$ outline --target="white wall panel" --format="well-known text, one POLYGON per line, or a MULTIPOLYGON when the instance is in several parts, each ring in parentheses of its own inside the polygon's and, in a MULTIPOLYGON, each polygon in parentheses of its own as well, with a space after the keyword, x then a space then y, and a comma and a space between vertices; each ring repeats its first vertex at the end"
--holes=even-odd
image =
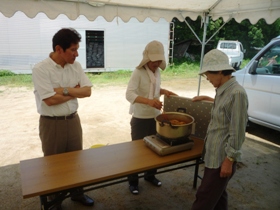
POLYGON ((0 12, 0 70, 10 70, 17 73, 31 73, 32 66, 36 63, 46 58, 52 50, 52 36, 60 29, 66 27, 71 27, 76 29, 82 36, 82 41, 80 44, 79 56, 77 59, 87 71, 113 71, 121 69, 127 69, 132 70, 141 62, 143 49, 149 41, 156 40, 160 41, 164 44, 167 61, 168 59, 169 33, 169 23, 164 19, 160 19, 157 23, 148 18, 143 22, 139 22, 136 18, 132 18, 126 23, 119 18, 115 18, 112 22, 107 22, 102 16, 93 21, 89 21, 85 16, 80 16, 75 20, 70 20, 64 15, 60 15, 54 20, 49 19, 45 14, 39 13, 35 18, 31 19, 21 12, 18 12, 10 18, 5 17, 0 12), (86 69, 85 30, 104 30, 104 40, 105 68, 86 69))

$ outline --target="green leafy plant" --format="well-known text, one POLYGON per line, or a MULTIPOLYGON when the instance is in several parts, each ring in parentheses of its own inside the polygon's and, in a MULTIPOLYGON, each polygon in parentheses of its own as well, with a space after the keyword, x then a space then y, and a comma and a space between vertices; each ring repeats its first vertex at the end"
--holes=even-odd
POLYGON ((32 87, 32 76, 27 74, 16 74, 10 71, 6 70, 0 70, 0 86, 18 87, 32 87))
MULTIPOLYGON (((167 81, 175 79, 186 78, 197 78, 199 71, 200 67, 199 62, 195 61, 193 62, 191 61, 177 60, 176 63, 167 66, 167 68, 163 71, 161 71, 161 77, 163 81, 167 81)), ((90 73, 86 73, 87 75, 94 85, 98 87, 110 85, 112 86, 117 85, 127 85, 131 75, 132 71, 128 70, 119 70, 114 72, 90 73)), ((28 74, 15 74, 10 71, 6 70, 0 70, 0 85, 4 86, 15 87, 33 87, 32 79, 32 75, 28 74)), ((244 67, 250 60, 244 60, 241 67, 244 67)))
POLYGON ((0 77, 7 76, 12 76, 16 75, 16 74, 8 70, 0 70, 0 77))

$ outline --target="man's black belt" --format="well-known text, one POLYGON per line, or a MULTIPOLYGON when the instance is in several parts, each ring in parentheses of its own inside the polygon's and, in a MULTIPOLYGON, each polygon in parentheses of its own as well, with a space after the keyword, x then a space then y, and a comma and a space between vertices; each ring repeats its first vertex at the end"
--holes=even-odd
POLYGON ((42 119, 43 118, 54 120, 66 120, 74 118, 77 114, 77 112, 75 112, 71 114, 66 116, 47 116, 41 115, 42 119))

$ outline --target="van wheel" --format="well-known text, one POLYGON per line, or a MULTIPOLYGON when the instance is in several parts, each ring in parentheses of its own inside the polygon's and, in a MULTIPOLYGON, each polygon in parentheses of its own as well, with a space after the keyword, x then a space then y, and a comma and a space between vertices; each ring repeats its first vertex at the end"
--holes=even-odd
POLYGON ((236 63, 235 67, 233 67, 237 70, 239 70, 241 65, 241 63, 236 63))

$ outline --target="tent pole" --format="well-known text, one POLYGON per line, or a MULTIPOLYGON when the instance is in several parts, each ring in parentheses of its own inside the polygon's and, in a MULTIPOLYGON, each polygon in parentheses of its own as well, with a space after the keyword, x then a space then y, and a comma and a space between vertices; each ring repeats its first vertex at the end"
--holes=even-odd
MULTIPOLYGON (((200 43, 201 45, 202 43, 200 39, 197 34, 196 34, 192 28, 186 20, 184 17, 184 21, 192 32, 200 43)), ((182 17, 183 17, 183 16, 181 13, 182 17)))
MULTIPOLYGON (((200 65, 200 71, 202 67, 202 65, 205 49, 205 44, 207 29, 209 21, 209 17, 208 13, 204 13, 203 19, 204 27, 203 35, 202 44, 201 54, 200 65)), ((200 92, 201 76, 199 76, 198 89, 197 96, 199 96, 200 92)))

